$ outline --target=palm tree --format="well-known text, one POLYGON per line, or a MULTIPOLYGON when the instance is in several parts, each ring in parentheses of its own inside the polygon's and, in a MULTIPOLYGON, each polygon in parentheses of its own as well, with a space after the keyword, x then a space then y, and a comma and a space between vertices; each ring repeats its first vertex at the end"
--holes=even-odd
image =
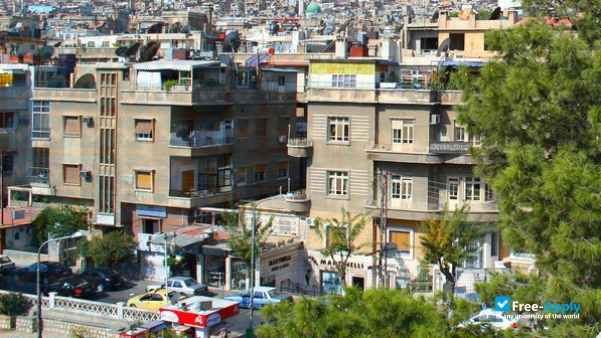
POLYGON ((341 219, 335 218, 323 219, 317 218, 315 222, 315 231, 322 240, 325 238, 326 242, 325 248, 321 250, 321 254, 330 258, 341 281, 342 287, 346 287, 347 264, 351 256, 365 246, 365 243, 357 245, 356 240, 365 227, 367 220, 366 215, 362 214, 353 215, 343 208, 341 211, 341 219))

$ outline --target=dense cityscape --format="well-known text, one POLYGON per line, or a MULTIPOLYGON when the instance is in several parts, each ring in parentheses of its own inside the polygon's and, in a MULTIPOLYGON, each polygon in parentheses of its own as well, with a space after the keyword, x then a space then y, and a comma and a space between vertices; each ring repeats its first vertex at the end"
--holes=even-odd
POLYGON ((2 0, 0 10, 0 337, 267 337, 601 337, 601 148, 599 142, 601 127, 601 5, 589 1, 448 0, 362 1, 318 0, 214 0, 44 1, 2 0))

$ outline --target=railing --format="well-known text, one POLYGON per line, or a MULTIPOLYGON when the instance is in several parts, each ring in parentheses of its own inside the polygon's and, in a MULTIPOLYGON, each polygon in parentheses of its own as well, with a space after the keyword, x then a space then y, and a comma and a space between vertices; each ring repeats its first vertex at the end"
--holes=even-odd
POLYGON ((312 141, 305 137, 292 137, 288 139, 288 146, 305 147, 311 147, 312 145, 312 141))
POLYGON ((31 167, 29 172, 29 176, 30 182, 35 183, 41 183, 48 184, 49 180, 49 170, 48 168, 36 167, 31 167))
MULTIPOLYGON (((66 297, 56 296, 53 292, 47 297, 42 297, 42 307, 46 309, 53 309, 60 310, 77 314, 81 314, 134 322, 159 320, 159 312, 155 312, 127 307, 122 303, 113 304, 77 299, 66 297)), ((34 306, 37 305, 37 296, 30 294, 22 294, 31 301, 34 306)), ((0 289, 0 293, 5 294, 9 292, 0 289)))
POLYGON ((305 190, 300 190, 298 191, 290 192, 285 195, 285 199, 289 201, 305 201, 307 200, 307 196, 305 190))
POLYGON ((233 136, 225 134, 208 135, 202 131, 193 131, 190 136, 184 137, 177 136, 176 132, 172 132, 170 138, 170 145, 172 146, 189 147, 193 148, 230 144, 233 142, 233 136))
POLYGON ((201 189, 192 191, 172 190, 169 191, 169 196, 173 197, 194 198, 203 198, 213 196, 221 193, 225 193, 233 191, 231 185, 226 185, 224 186, 219 186, 209 187, 205 189, 201 189))
POLYGON ((37 130, 32 130, 32 138, 35 139, 49 139, 50 137, 50 129, 39 129, 37 130))
POLYGON ((472 145, 472 143, 464 142, 438 142, 434 143, 431 143, 429 149, 430 153, 437 154, 460 154, 467 153, 472 145))

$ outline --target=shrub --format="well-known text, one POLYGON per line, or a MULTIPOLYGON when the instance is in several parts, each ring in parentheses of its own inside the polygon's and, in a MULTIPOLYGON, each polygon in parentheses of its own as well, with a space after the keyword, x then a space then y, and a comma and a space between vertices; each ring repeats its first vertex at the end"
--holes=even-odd
POLYGON ((6 294, 0 295, 0 314, 10 316, 18 316, 27 314, 32 306, 32 302, 21 294, 10 293, 6 294))

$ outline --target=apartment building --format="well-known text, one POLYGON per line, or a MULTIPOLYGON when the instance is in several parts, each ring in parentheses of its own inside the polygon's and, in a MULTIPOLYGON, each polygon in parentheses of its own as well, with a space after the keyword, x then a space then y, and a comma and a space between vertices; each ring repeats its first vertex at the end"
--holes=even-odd
POLYGON ((31 194, 30 201, 76 205, 88 208, 92 222, 97 228, 107 231, 122 228, 135 235, 139 242, 145 277, 157 279, 164 274, 160 252, 149 252, 148 244, 153 234, 171 232, 196 222, 199 215, 198 209, 207 206, 229 206, 241 199, 256 198, 270 195, 298 183, 299 165, 286 154, 286 137, 290 120, 295 114, 296 74, 268 71, 263 72, 251 83, 240 84, 237 80, 239 74, 231 67, 218 61, 176 60, 166 61, 159 60, 142 63, 101 63, 76 65, 69 88, 34 88, 32 100, 32 176, 28 187, 18 187, 31 194))
POLYGON ((0 203, 2 207, 0 218, 2 225, 0 232, 0 252, 6 248, 7 244, 12 247, 17 247, 21 246, 22 239, 27 236, 27 231, 22 228, 20 222, 13 220, 13 215, 3 208, 8 205, 7 186, 25 183, 28 165, 31 156, 29 148, 30 142, 30 109, 29 100, 31 95, 33 67, 25 64, 0 64, 0 203))

